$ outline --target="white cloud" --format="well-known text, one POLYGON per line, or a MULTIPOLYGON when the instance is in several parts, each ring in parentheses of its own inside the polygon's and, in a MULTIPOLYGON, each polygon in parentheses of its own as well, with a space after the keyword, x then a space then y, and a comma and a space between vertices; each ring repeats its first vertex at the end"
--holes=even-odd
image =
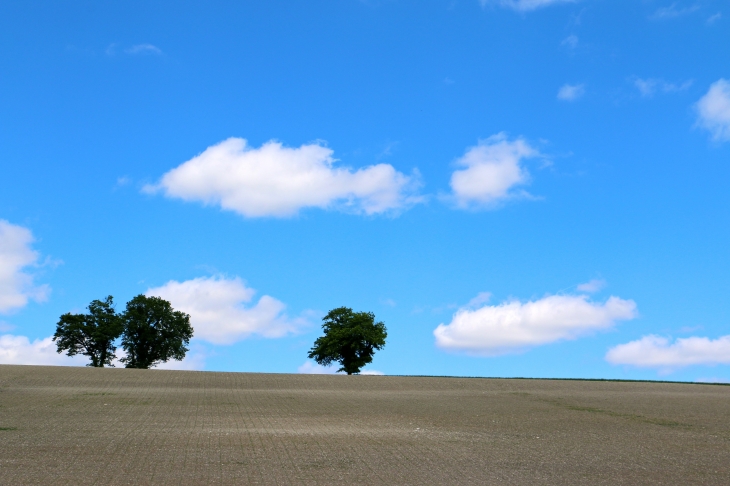
POLYGON ((308 360, 297 368, 297 373, 304 374, 336 374, 339 366, 335 365, 327 366, 327 367, 320 365, 312 361, 308 360))
POLYGON ((603 289, 606 285, 605 280, 601 279, 593 279, 588 282, 581 284, 579 284, 576 288, 579 292, 594 293, 599 291, 603 289))
POLYGON ((679 7, 678 2, 674 2, 669 6, 657 9, 654 13, 650 18, 656 20, 661 20, 675 18, 686 15, 692 13, 696 11, 700 8, 699 5, 694 5, 687 7, 679 7))
POLYGON ((586 295, 553 295, 534 301, 523 303, 515 300, 492 306, 488 305, 475 310, 463 308, 456 312, 448 325, 441 324, 434 331, 437 346, 447 350, 465 351, 470 354, 492 356, 521 351, 527 348, 546 344, 561 340, 570 340, 594 331, 611 328, 617 320, 629 320, 637 317, 636 304, 631 300, 625 300, 612 296, 604 303, 591 302, 586 295))
POLYGON ((262 296, 255 305, 244 306, 252 301, 255 291, 245 285, 240 278, 202 277, 181 282, 171 281, 160 287, 149 289, 145 294, 149 296, 158 296, 170 302, 174 308, 190 315, 195 337, 215 344, 230 344, 255 334, 268 338, 276 338, 297 332, 308 323, 304 318, 290 318, 284 313, 286 305, 280 301, 267 295, 262 296))
POLYGON ((483 7, 491 4, 495 4, 522 12, 532 11, 546 6, 569 3, 575 3, 577 0, 480 0, 480 2, 483 7))
POLYGON ((571 49, 575 49, 578 45, 579 41, 578 37, 572 34, 567 37, 561 42, 561 45, 566 46, 571 49))
POLYGON ((158 185, 145 187, 146 192, 162 190, 168 197, 219 205, 224 209, 234 211, 246 217, 285 217, 294 215, 303 208, 340 208, 360 213, 373 214, 397 211, 422 200, 414 194, 419 183, 417 175, 407 176, 397 171, 390 164, 378 164, 356 170, 334 167, 335 161, 332 150, 318 143, 303 145, 298 148, 283 147, 280 142, 270 141, 258 148, 248 147, 245 139, 231 138, 208 148, 201 154, 164 174, 158 185))
POLYGON ((500 133, 480 142, 477 146, 469 148, 464 155, 456 161, 456 165, 464 168, 453 172, 450 183, 453 192, 452 197, 458 207, 463 208, 492 206, 500 201, 529 194, 523 191, 514 191, 515 187, 529 182, 530 176, 528 171, 521 164, 523 159, 536 157, 541 154, 521 138, 509 141, 504 133, 500 133))
POLYGON ((126 49, 125 48, 125 52, 129 54, 150 54, 159 55, 163 52, 157 47, 151 44, 138 44, 126 49))
POLYGON ((658 368, 664 370, 669 370, 694 365, 705 365, 730 364, 730 335, 713 340, 705 337, 698 337, 678 338, 672 343, 669 338, 653 335, 647 335, 638 340, 616 346, 610 349, 606 355, 606 361, 616 365, 630 365, 639 367, 658 368))
POLYGON ((558 90, 557 98, 564 101, 574 101, 582 97, 585 93, 585 88, 584 84, 577 84, 575 85, 565 84, 558 90))
POLYGON ((707 18, 706 22, 711 25, 722 18, 722 13, 720 12, 718 12, 714 14, 707 18))
POLYGON ((652 78, 648 78, 644 79, 640 78, 634 78, 634 84, 643 97, 651 97, 658 92, 665 93, 670 93, 684 91, 688 89, 692 85, 693 81, 689 80, 682 83, 671 83, 667 82, 662 79, 652 78))
POLYGON ((79 356, 69 357, 65 354, 60 354, 56 352, 57 347, 50 337, 42 339, 37 339, 31 342, 28 337, 8 334, 0 336, 0 364, 46 365, 69 366, 83 366, 88 362, 88 358, 84 356, 79 356))
POLYGON ((721 79, 711 85, 707 93, 696 103, 695 107, 698 114, 698 119, 697 124, 709 131, 712 135, 713 139, 717 141, 730 141, 730 81, 725 79, 721 79))
POLYGON ((377 370, 365 370, 361 371, 360 375, 373 376, 383 376, 385 373, 382 372, 377 370))
POLYGON ((32 249, 31 245, 34 241, 31 231, 26 228, 11 224, 4 220, 0 220, 0 313, 4 313, 24 307, 30 299, 40 302, 46 300, 50 289, 47 285, 35 286, 33 282, 33 275, 27 272, 27 267, 38 265, 39 254, 32 249))

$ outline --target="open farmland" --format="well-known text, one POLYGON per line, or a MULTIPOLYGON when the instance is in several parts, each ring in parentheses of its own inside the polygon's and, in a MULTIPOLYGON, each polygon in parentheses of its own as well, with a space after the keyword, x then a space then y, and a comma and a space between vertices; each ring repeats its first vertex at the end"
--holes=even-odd
POLYGON ((297 375, 18 366, 0 365, 0 484, 503 484, 730 484, 730 387, 689 384, 406 377, 297 375))

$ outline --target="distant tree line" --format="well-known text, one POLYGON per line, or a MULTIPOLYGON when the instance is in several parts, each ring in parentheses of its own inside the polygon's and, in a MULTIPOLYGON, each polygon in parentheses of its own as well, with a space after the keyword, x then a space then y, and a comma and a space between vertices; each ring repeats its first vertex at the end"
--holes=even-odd
POLYGON ((169 302, 161 298, 138 295, 127 303, 125 311, 119 314, 115 311, 112 295, 103 300, 93 300, 88 307, 88 313, 82 314, 66 313, 59 318, 53 340, 57 345, 58 354, 66 351, 68 356, 82 355, 90 357, 89 366, 96 367, 113 366, 119 338, 126 355, 119 360, 128 368, 149 368, 172 359, 182 360, 188 350, 187 346, 193 335, 189 314, 174 310, 169 302))

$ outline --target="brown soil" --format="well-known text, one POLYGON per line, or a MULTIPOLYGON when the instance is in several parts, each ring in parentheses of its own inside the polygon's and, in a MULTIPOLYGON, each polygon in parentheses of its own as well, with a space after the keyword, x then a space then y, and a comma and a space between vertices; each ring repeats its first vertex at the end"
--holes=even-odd
POLYGON ((642 484, 730 484, 730 387, 686 384, 406 377, 294 375, 19 366, 4 365, 0 367, 0 484, 89 484, 535 484, 642 484))

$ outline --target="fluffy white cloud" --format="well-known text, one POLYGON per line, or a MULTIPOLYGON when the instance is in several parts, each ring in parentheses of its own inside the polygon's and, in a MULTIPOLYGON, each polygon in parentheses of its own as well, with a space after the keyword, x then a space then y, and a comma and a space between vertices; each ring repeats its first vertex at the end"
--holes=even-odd
POLYGON ((81 356, 68 357, 64 354, 57 353, 57 348, 51 337, 41 339, 37 339, 31 342, 28 337, 7 334, 0 336, 0 364, 44 365, 75 366, 83 366, 88 362, 88 358, 81 356))
POLYGON ((503 132, 480 142, 477 146, 469 148, 465 155, 456 160, 456 165, 464 168, 453 172, 450 183, 453 192, 452 196, 458 207, 464 208, 475 207, 487 207, 503 200, 522 195, 528 195, 523 191, 514 191, 514 187, 528 183, 530 176, 528 170, 521 165, 523 159, 540 156, 538 151, 530 146, 526 141, 520 138, 511 142, 503 132))
POLYGON ((611 348, 606 355, 606 360, 612 364, 630 365, 641 367, 657 368, 667 370, 693 365, 705 365, 730 364, 730 335, 713 340, 705 337, 692 337, 676 339, 673 343, 667 338, 654 335, 649 335, 634 341, 611 348))
MULTIPOLYGON (((318 364, 310 360, 308 360, 297 368, 297 373, 302 374, 336 374, 340 366, 337 363, 326 367, 318 364)), ((376 370, 362 370, 360 374, 362 375, 381 376, 385 374, 383 372, 376 370)))
POLYGON ((556 4, 575 3, 577 0, 480 0, 481 5, 484 6, 491 4, 495 4, 523 12, 530 11, 556 4))
POLYGON ((320 365, 312 361, 308 360, 297 368, 297 373, 302 374, 336 374, 339 366, 335 365, 327 366, 327 367, 320 365))
POLYGON ((695 105, 698 115, 698 125, 706 129, 711 133, 714 140, 719 141, 730 141, 730 81, 725 79, 721 79, 711 85, 708 91, 695 105))
POLYGON ((583 84, 579 84, 575 85, 565 84, 558 90, 557 98, 564 101, 574 101, 582 97, 585 93, 585 87, 583 84))
POLYGON ((286 307, 284 303, 267 295, 262 296, 256 304, 248 307, 244 305, 252 301, 255 290, 245 286, 240 278, 227 279, 216 277, 203 277, 181 282, 171 281, 160 287, 149 289, 145 294, 149 296, 159 296, 170 302, 174 308, 190 315, 195 337, 216 344, 230 344, 254 334, 269 338, 275 338, 299 331, 308 322, 303 318, 289 318, 284 312, 286 307))
POLYGON ((419 184, 417 175, 407 176, 397 171, 389 164, 372 165, 355 171, 336 167, 332 150, 320 144, 310 144, 295 148, 284 147, 281 143, 270 141, 258 148, 248 147, 245 139, 231 138, 206 149, 203 153, 164 174, 159 184, 145 187, 146 192, 161 190, 169 197, 218 205, 224 209, 234 211, 246 217, 283 217, 295 215, 300 209, 311 207, 322 208, 339 208, 361 213, 372 214, 396 211, 420 201, 415 192, 419 184))
POLYGON ((33 276, 25 270, 30 266, 37 265, 39 254, 30 247, 34 240, 31 231, 23 227, 11 224, 4 220, 0 220, 0 313, 8 312, 25 306, 29 299, 44 301, 50 290, 47 285, 35 286, 33 282, 33 276))
POLYGON ((604 303, 591 302, 586 295, 552 295, 539 300, 523 303, 515 300, 496 305, 487 305, 475 310, 463 308, 456 312, 448 325, 441 324, 435 330, 436 344, 443 349, 463 351, 471 354, 491 356, 520 351, 527 348, 550 343, 561 340, 573 339, 591 332, 612 327, 616 321, 634 319, 637 315, 636 304, 630 300, 625 300, 612 296, 604 303))

